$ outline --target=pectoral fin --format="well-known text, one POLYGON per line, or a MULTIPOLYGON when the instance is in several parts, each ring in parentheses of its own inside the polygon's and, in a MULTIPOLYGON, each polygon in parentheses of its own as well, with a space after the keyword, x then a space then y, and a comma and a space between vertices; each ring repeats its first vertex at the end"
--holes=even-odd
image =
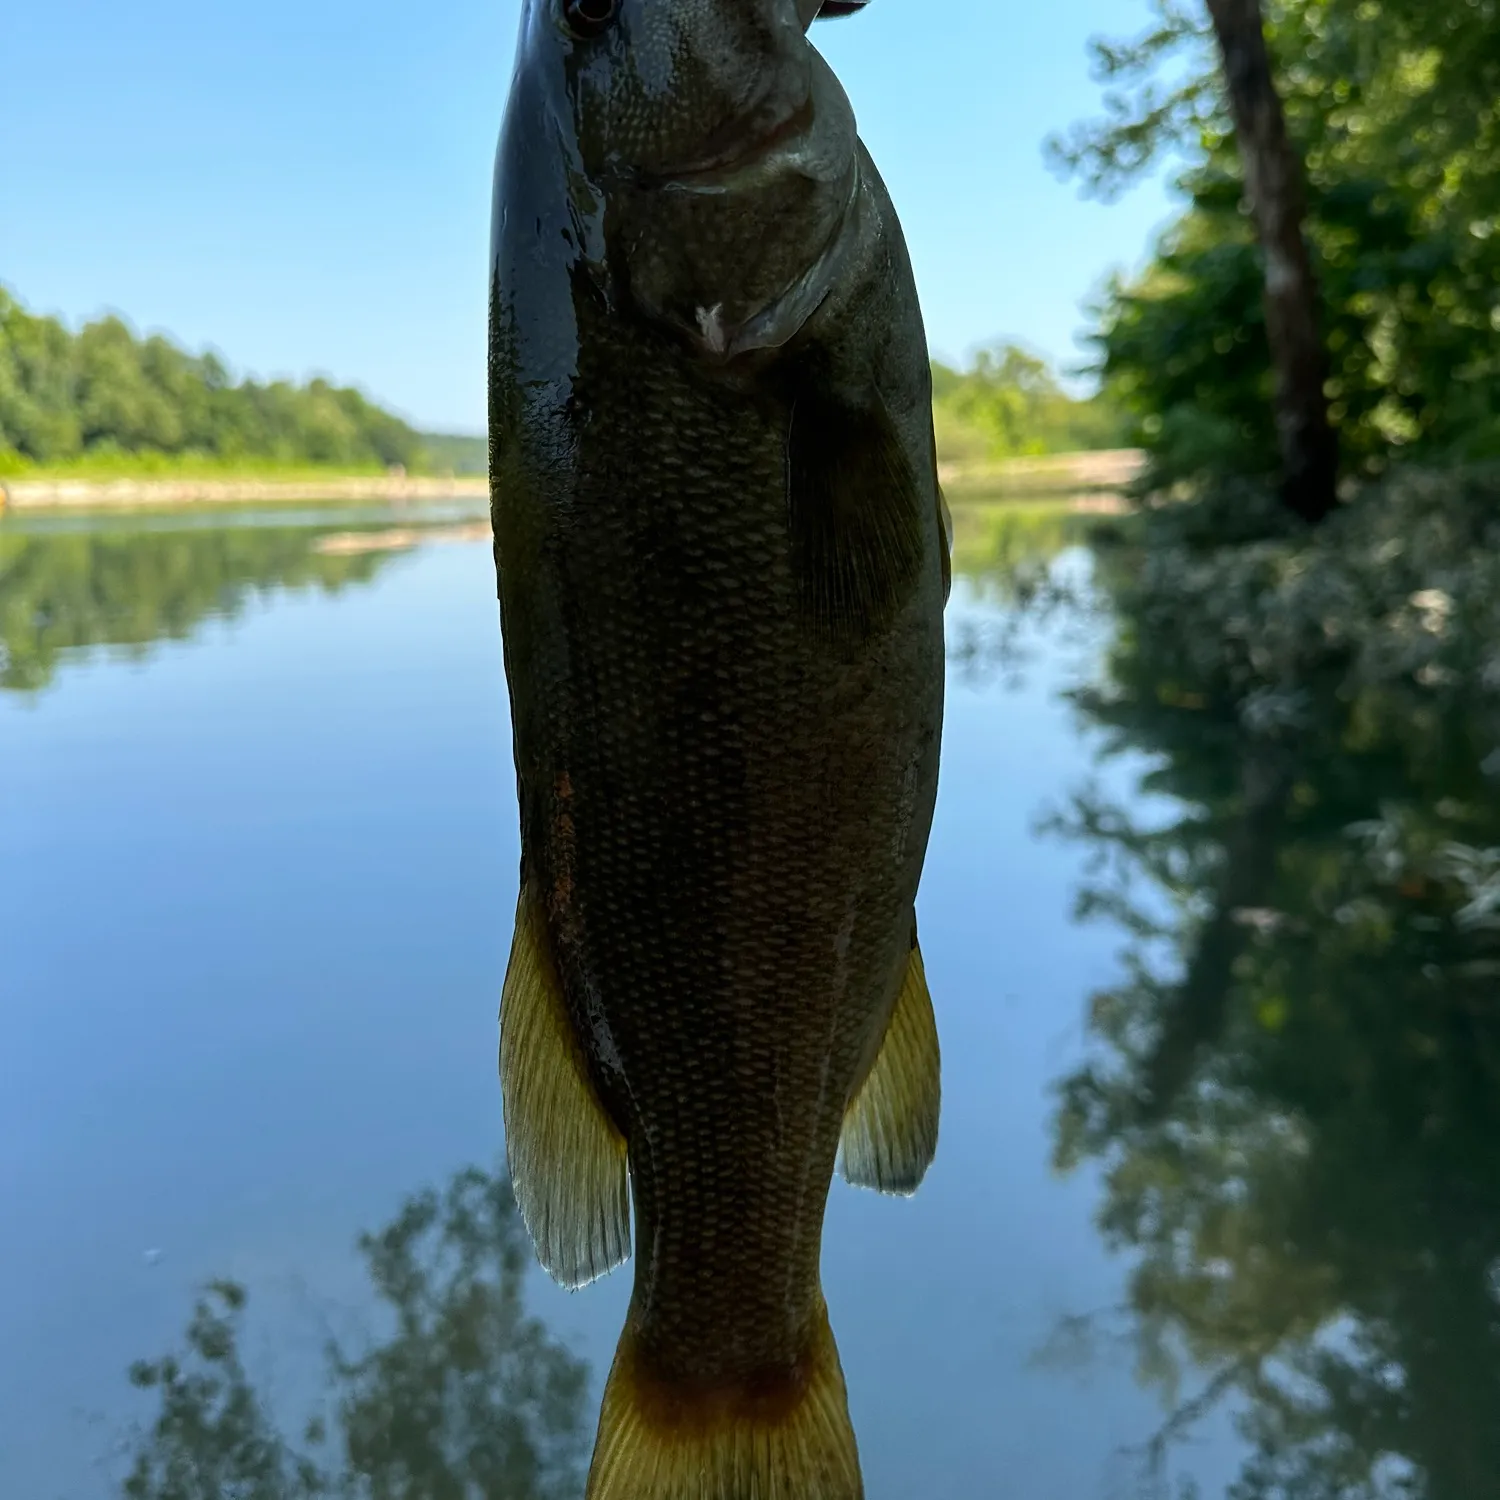
POLYGON ((874 1066, 846 1112, 842 1134, 839 1167, 848 1183, 892 1194, 909 1195, 916 1191, 936 1151, 940 1110, 940 1052, 935 1018, 919 947, 913 941, 903 985, 874 1066))
POLYGON ((877 398, 861 410, 833 400, 804 396, 794 406, 788 442, 789 520, 795 564, 804 611, 821 634, 836 639, 860 638, 883 625, 907 597, 923 568, 923 491, 891 419, 877 398))
POLYGON ((523 886, 500 1012, 500 1068, 508 1166, 517 1204, 544 1267, 560 1284, 577 1288, 605 1274, 628 1257, 630 1246, 626 1142, 602 1105, 588 1075, 584 1055, 572 1027, 549 946, 540 906, 523 886))

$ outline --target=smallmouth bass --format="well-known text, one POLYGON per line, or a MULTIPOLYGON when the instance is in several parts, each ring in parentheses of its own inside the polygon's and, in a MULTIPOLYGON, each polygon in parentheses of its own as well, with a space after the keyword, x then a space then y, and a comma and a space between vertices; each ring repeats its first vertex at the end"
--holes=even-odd
POLYGON ((500 1061, 508 1159, 519 1206, 548 1272, 578 1287, 617 1266, 636 1247, 634 1294, 603 1402, 589 1500, 858 1500, 863 1482, 818 1270, 824 1208, 833 1173, 886 1192, 913 1193, 937 1148, 939 1044, 916 936, 914 905, 938 787, 949 540, 936 475, 926 337, 900 225, 837 79, 807 38, 820 0, 527 0, 495 176, 489 357, 492 515, 521 823, 521 894, 501 1009, 500 1061))

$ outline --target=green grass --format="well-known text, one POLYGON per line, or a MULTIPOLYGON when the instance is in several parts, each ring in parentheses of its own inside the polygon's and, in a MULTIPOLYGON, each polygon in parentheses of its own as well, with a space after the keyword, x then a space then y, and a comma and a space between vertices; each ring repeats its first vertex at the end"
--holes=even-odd
POLYGON ((378 465, 326 465, 258 459, 231 460, 202 454, 118 453, 87 454, 61 463, 38 464, 13 456, 0 457, 0 478, 43 481, 104 481, 127 479, 297 480, 379 476, 387 472, 378 465))
MULTIPOLYGON (((332 479, 382 477, 388 472, 379 465, 322 465, 301 461, 278 461, 260 458, 229 459, 205 454, 105 452, 91 452, 63 462, 37 464, 12 453, 0 453, 0 479, 47 482, 108 482, 121 480, 324 481, 332 479)), ((1044 495, 1055 496, 1091 488, 1073 473, 1074 455, 1059 455, 1041 459, 1012 460, 964 469, 944 482, 950 502, 1025 502, 1044 495)), ((412 478, 483 477, 484 465, 475 467, 470 454, 458 452, 458 443, 472 444, 478 440, 455 440, 454 450, 430 455, 431 462, 408 471, 412 478), (462 463, 448 462, 460 456, 462 463)), ((939 450, 944 466, 953 463, 958 455, 939 450)))

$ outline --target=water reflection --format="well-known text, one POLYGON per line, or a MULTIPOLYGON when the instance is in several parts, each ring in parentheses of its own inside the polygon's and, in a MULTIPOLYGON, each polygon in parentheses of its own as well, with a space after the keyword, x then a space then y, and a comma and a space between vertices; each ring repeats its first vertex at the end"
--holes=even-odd
POLYGON ((1095 504, 1054 499, 952 504, 954 574, 967 582, 960 608, 950 608, 946 624, 948 669, 971 688, 999 682, 1017 686, 1024 665, 1039 644, 1038 629, 1045 624, 1050 630, 1043 649, 1051 653, 1070 629, 1088 621, 1087 591, 1079 586, 1089 571, 1082 550, 1098 520, 1095 504), (1070 553, 1081 566, 1069 568, 1059 560, 1070 553))
POLYGON ((1020 500, 989 504, 952 503, 954 572, 972 579, 983 598, 995 604, 1014 605, 1045 581, 1047 563, 1068 548, 1087 540, 1092 517, 1067 502, 1020 500))
POLYGON ((90 647, 123 647, 130 656, 144 657, 155 642, 189 639, 207 620, 237 618, 253 599, 275 590, 317 589, 330 594, 372 581, 394 553, 415 544, 449 518, 448 509, 429 509, 399 533, 381 527, 392 519, 390 512, 324 510, 267 521, 265 515, 180 514, 149 521, 139 517, 80 518, 64 516, 8 521, 0 528, 0 691, 34 693, 50 685, 62 661, 90 647))
MULTIPOLYGON (((1170 1445, 1222 1400, 1250 1445, 1231 1499, 1382 1497, 1458 1500, 1500 1492, 1500 1170, 1500 810, 1485 762, 1494 727, 1478 678, 1422 669, 1355 673, 1338 638, 1338 603, 1320 602, 1309 637, 1334 641, 1292 693, 1205 666, 1215 651, 1133 582, 1140 560, 1120 555, 1102 575, 1120 618, 1102 685, 1076 695, 1085 720, 1105 737, 1105 755, 1145 752, 1152 766, 1128 803, 1094 791, 1079 796, 1057 826, 1093 854, 1094 873, 1079 906, 1126 935, 1124 979, 1091 996, 1094 1061, 1065 1080, 1056 1128, 1056 1159, 1068 1169, 1092 1159, 1105 1169, 1101 1229, 1133 1258, 1127 1314, 1142 1374, 1165 1390, 1174 1413, 1147 1454, 1159 1476, 1170 1445)), ((1270 636, 1251 631, 1252 651, 1270 652, 1270 636)))
MULTIPOLYGON (((415 508, 311 506, 277 513, 251 507, 148 514, 39 514, 0 521, 0 691, 35 693, 51 685, 61 664, 98 647, 115 647, 140 660, 161 640, 188 640, 211 619, 237 619, 253 600, 275 591, 315 589, 331 595, 372 582, 392 556, 429 540, 481 541, 487 514, 483 502, 458 501, 415 508)), ((1084 517, 1057 501, 1012 501, 990 505, 955 505, 955 570, 974 582, 977 602, 1004 608, 1033 602, 1048 582, 1047 562, 1084 537, 1084 517)), ((998 648, 966 626, 957 643, 958 655, 978 672, 998 648)))
POLYGON ((388 1337, 358 1352, 329 1343, 327 1400, 289 1435, 278 1423, 270 1397, 251 1380, 243 1353, 246 1291, 234 1282, 213 1282, 197 1300, 181 1349, 131 1368, 131 1383, 154 1396, 157 1414, 137 1442, 122 1492, 132 1500, 309 1500, 317 1495, 391 1500, 573 1500, 580 1492, 591 1422, 585 1421, 588 1368, 526 1311, 524 1284, 532 1254, 506 1180, 470 1169, 442 1188, 414 1195, 390 1224, 358 1242, 374 1292, 385 1309, 388 1337))
MULTIPOLYGON (((12 1230, 0 1248, 0 1489, 4 1496, 116 1497, 135 1463, 137 1493, 155 1500, 233 1497, 527 1495, 493 1455, 508 1431, 541 1453, 537 1492, 577 1495, 598 1389, 548 1429, 524 1394, 566 1384, 581 1355, 604 1371, 629 1297, 629 1272, 571 1300, 533 1275, 514 1327, 552 1326, 507 1344, 498 1331, 505 1237, 484 1231, 476 1353, 464 1281, 437 1267, 442 1215, 408 1243, 426 1284, 411 1295, 348 1290, 351 1228, 382 1221, 401 1192, 497 1145, 493 1026, 510 913, 496 914, 516 865, 514 805, 500 776, 510 746, 488 546, 422 548, 325 608, 278 596, 232 632, 208 629, 143 672, 78 671, 34 710, 0 693, 3 963, 10 1087, 0 1087, 0 1178, 12 1230), (135 1401, 147 1424, 127 1449, 92 1461, 135 1401), (198 1283, 228 1274, 250 1291, 208 1290, 192 1337, 182 1335, 198 1283), (129 1393, 121 1372, 143 1354, 158 1384, 129 1393), (345 1333, 369 1300, 384 1308, 367 1342, 345 1333), (345 1352, 326 1362, 318 1352, 327 1308, 345 1352)), ((947 1046, 943 1153, 923 1194, 904 1208, 836 1189, 824 1247, 872 1500, 1118 1495, 1116 1450, 1152 1424, 1156 1404, 1117 1369, 1080 1392, 1027 1363, 1058 1311, 1120 1301, 1119 1274, 1091 1231, 1092 1181, 1058 1184, 1047 1171, 1048 1078, 1070 1057, 1077 1000, 1110 965, 1109 944, 1066 925, 1075 852, 1027 837, 1034 807, 1084 771, 1087 754, 1052 695, 1080 660, 1063 660, 1052 634, 1027 639, 1026 691, 1012 695, 956 685, 945 730, 945 798, 925 901, 947 1046), (982 1273, 953 1275, 953 1246, 975 1246, 982 1273)), ((956 513, 960 558, 949 628, 1006 634, 1015 571, 1046 561, 1086 577, 1076 523, 1055 509, 994 507, 956 513)), ((255 523, 329 537, 370 526, 384 546, 416 518, 341 510, 302 518, 264 512, 255 523)), ((223 514, 108 521, 149 534, 222 528, 223 514)), ((1207 1497, 1232 1455, 1199 1447, 1193 1459, 1207 1497)), ((57 516, 48 534, 98 532, 100 522, 57 516)))

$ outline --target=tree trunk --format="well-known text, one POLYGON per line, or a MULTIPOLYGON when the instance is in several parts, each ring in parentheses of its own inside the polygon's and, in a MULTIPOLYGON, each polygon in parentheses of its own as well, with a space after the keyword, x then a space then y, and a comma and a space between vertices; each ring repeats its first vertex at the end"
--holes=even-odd
POLYGON ((1159 1035, 1147 1067, 1137 1118, 1141 1124, 1156 1124, 1165 1120, 1196 1072, 1201 1054, 1220 1042, 1228 1021, 1236 966, 1252 937, 1248 914, 1263 906, 1271 893, 1288 816, 1297 765, 1297 746, 1246 746, 1241 773, 1241 812, 1224 837, 1223 875, 1214 908, 1202 928, 1182 981, 1162 1011, 1159 1035))
POLYGON ((1287 506, 1310 523, 1323 519, 1337 504, 1338 445, 1329 418, 1325 387, 1328 365, 1320 330, 1320 294, 1302 228, 1306 210, 1300 167, 1287 131, 1284 113, 1271 71, 1260 0, 1207 0, 1222 56, 1248 196, 1265 260, 1265 314, 1276 386, 1276 417, 1283 469, 1283 496, 1287 506))

